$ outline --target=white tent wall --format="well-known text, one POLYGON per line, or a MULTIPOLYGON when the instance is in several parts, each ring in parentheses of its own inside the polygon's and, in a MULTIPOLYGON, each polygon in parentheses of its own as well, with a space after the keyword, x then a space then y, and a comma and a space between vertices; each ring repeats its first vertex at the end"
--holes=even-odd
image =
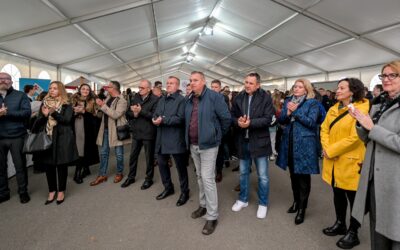
POLYGON ((29 62, 28 60, 13 56, 2 53, 0 53, 0 71, 5 65, 10 64, 14 65, 17 67, 21 74, 21 77, 25 77, 29 78, 30 76, 30 71, 29 62))
POLYGON ((57 68, 54 66, 47 65, 45 64, 32 61, 30 65, 31 67, 31 78, 39 78, 39 74, 43 71, 45 71, 49 74, 50 78, 50 80, 57 80, 57 68))

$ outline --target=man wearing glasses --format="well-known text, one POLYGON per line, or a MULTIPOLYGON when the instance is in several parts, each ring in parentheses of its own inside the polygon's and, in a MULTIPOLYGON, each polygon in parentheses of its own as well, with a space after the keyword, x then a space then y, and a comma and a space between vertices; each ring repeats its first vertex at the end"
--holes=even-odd
POLYGON ((126 114, 130 122, 132 133, 132 144, 129 163, 130 169, 127 179, 120 187, 125 188, 135 182, 135 180, 137 169, 137 165, 140 152, 144 145, 146 162, 147 167, 145 180, 141 187, 142 190, 148 189, 153 183, 154 169, 155 140, 156 138, 156 127, 153 125, 152 120, 159 98, 152 94, 151 87, 151 82, 147 80, 142 80, 139 84, 139 91, 133 98, 130 106, 126 114))
POLYGON ((10 199, 10 191, 8 187, 7 162, 7 155, 10 150, 16 172, 16 176, 18 185, 18 191, 20 198, 20 202, 24 204, 30 201, 27 188, 28 181, 25 156, 22 152, 24 142, 24 138, 27 130, 24 125, 25 121, 30 118, 31 114, 30 102, 27 96, 23 92, 13 89, 12 84, 11 75, 0 71, 0 154, 0 203, 4 202, 10 199))

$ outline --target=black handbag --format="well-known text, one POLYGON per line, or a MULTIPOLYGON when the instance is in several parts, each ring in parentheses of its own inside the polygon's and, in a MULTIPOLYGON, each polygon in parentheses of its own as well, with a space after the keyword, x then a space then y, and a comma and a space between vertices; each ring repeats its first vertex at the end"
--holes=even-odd
POLYGON ((29 132, 27 136, 25 138, 23 150, 23 153, 33 153, 47 150, 48 149, 52 146, 52 140, 48 134, 44 131, 37 133, 31 133, 29 132))
POLYGON ((130 138, 130 128, 129 124, 121 125, 122 126, 117 126, 117 121, 115 121, 116 127, 117 137, 119 141, 122 141, 130 138))

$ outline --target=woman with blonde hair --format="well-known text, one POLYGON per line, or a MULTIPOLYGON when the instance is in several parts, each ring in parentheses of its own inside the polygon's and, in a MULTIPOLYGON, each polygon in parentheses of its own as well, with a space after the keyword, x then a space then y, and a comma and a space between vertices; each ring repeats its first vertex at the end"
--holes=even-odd
POLYGON ((100 120, 97 116, 98 107, 96 103, 96 96, 89 85, 84 83, 80 85, 77 93, 72 96, 71 100, 74 112, 74 125, 76 142, 79 156, 79 161, 77 162, 74 176, 74 180, 77 184, 81 184, 84 178, 91 173, 89 167, 90 166, 99 163, 99 155, 98 148, 96 144, 96 141, 99 129, 100 120))
POLYGON ((337 96, 338 102, 329 109, 326 118, 321 127, 321 142, 323 150, 323 165, 322 178, 328 185, 332 186, 334 204, 336 215, 336 222, 331 226, 323 229, 323 233, 328 236, 345 235, 337 242, 337 246, 345 249, 349 249, 359 244, 359 240, 357 235, 359 223, 351 218, 349 228, 346 227, 346 215, 348 204, 350 202, 350 212, 352 209, 360 175, 360 166, 364 160, 365 147, 363 143, 357 135, 355 126, 356 120, 348 114, 349 110, 356 108, 364 114, 368 114, 369 106, 369 101, 364 98, 364 85, 359 79, 353 78, 346 78, 338 81, 337 96))
POLYGON ((294 201, 292 205, 287 212, 290 213, 297 213, 295 220, 296 225, 303 223, 306 209, 308 204, 308 199, 311 187, 311 174, 319 174, 319 168, 317 148, 317 133, 318 127, 317 123, 319 116, 319 106, 318 101, 314 99, 314 92, 311 83, 306 79, 297 79, 293 87, 292 95, 286 98, 278 121, 283 127, 283 133, 277 160, 277 165, 285 170, 289 167, 292 188, 294 201))
POLYGON ((52 203, 57 198, 57 205, 61 204, 64 200, 67 181, 68 171, 67 167, 78 159, 74 133, 72 128, 73 112, 72 106, 69 103, 68 97, 63 83, 59 81, 54 81, 50 83, 48 95, 44 99, 39 115, 32 128, 32 132, 35 133, 45 130, 52 140, 52 144, 51 148, 45 151, 34 154, 35 161, 46 166, 46 175, 48 184, 49 192, 45 205, 52 203))
POLYGON ((358 122, 356 126, 357 132, 361 140, 365 142, 367 146, 359 183, 354 203, 352 215, 356 220, 362 223, 365 212, 369 212, 370 220, 371 248, 380 250, 389 249, 400 249, 400 218, 399 214, 400 200, 400 128, 399 124, 400 118, 400 59, 384 65, 379 76, 382 82, 384 92, 373 100, 370 115, 366 115, 357 108, 349 114, 356 118, 358 122))

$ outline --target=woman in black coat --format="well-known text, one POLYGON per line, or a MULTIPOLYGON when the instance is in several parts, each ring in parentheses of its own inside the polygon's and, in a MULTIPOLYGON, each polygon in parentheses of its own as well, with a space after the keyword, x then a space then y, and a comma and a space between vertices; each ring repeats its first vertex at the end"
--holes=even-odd
POLYGON ((77 93, 73 95, 71 100, 74 112, 74 121, 75 137, 79 156, 79 160, 76 164, 76 168, 74 176, 74 181, 79 184, 83 183, 83 178, 90 174, 89 166, 99 163, 99 155, 98 148, 96 144, 97 135, 98 133, 100 120, 97 116, 97 106, 95 100, 96 97, 88 84, 81 84, 77 93))
POLYGON ((49 191, 48 199, 46 200, 45 205, 52 203, 56 198, 56 192, 58 192, 57 197, 57 204, 61 204, 64 200, 68 173, 67 167, 77 160, 78 160, 78 155, 76 146, 74 133, 72 128, 73 112, 72 106, 68 102, 68 97, 63 83, 58 81, 53 81, 50 85, 48 94, 43 101, 43 103, 38 117, 32 128, 32 132, 35 133, 45 130, 48 135, 52 138, 52 147, 45 151, 34 154, 35 161, 46 166, 46 174, 49 191))

